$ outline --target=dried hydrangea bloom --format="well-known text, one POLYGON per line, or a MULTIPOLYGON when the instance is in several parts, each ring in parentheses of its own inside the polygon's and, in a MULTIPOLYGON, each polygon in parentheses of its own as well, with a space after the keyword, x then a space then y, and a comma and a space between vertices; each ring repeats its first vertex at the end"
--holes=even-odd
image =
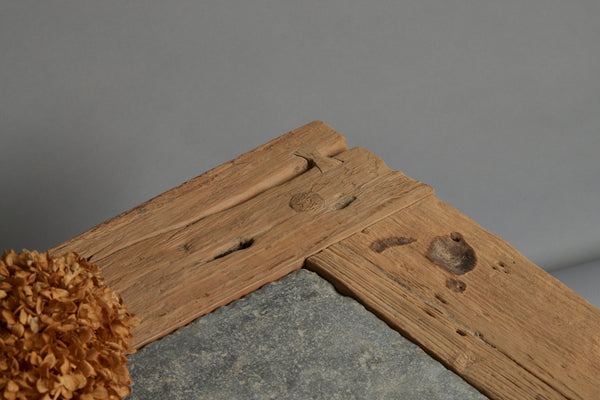
POLYGON ((3 253, 0 263, 0 398, 8 400, 22 399, 35 400, 78 399, 82 400, 121 399, 130 393, 126 354, 134 352, 129 348, 131 329, 139 323, 138 319, 129 313, 120 296, 105 286, 99 275, 98 268, 76 253, 70 253, 55 258, 46 253, 24 251, 18 254, 12 251, 3 253))

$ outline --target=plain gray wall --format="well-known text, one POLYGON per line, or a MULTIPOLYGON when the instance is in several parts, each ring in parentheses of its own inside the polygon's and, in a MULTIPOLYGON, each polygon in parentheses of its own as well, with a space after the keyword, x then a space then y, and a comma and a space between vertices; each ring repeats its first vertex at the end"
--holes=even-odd
MULTIPOLYGON (((440 199, 448 201, 489 230, 505 238, 538 265, 549 270, 564 268, 561 277, 577 290, 590 282, 600 283, 600 85, 600 1, 452 1, 241 1, 93 1, 0 1, 0 248, 46 249, 273 138, 319 118, 347 137, 349 146, 362 146, 383 158, 389 166, 434 187, 440 199)), ((592 289, 587 298, 600 305, 600 294, 592 289)))

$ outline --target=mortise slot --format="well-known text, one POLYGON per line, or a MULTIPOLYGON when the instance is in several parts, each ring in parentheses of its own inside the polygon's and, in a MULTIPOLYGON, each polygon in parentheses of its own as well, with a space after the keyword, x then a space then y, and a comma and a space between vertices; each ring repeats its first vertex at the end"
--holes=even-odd
POLYGON ((306 168, 307 171, 315 167, 322 173, 331 168, 333 168, 343 163, 343 161, 337 159, 332 156, 323 155, 314 149, 299 149, 293 154, 304 159, 308 162, 306 168))
POLYGON ((230 248, 224 252, 219 254, 212 259, 215 260, 226 256, 240 250, 246 249, 252 246, 254 242, 254 241, 253 237, 249 239, 240 239, 240 241, 235 245, 230 248))
POLYGON ((307 161, 306 170, 307 171, 313 168, 317 167, 317 165, 314 159, 310 158, 297 154, 296 155, 298 156, 305 159, 307 161))

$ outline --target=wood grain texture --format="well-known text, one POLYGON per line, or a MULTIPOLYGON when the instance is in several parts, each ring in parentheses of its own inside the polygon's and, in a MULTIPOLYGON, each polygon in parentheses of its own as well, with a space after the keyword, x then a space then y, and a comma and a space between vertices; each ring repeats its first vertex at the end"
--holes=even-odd
POLYGON ((433 197, 433 188, 388 169, 380 159, 362 148, 347 150, 344 138, 324 123, 317 121, 291 132, 179 186, 50 250, 54 255, 74 250, 98 264, 108 285, 122 294, 128 307, 143 320, 134 332, 133 345, 138 348, 205 314, 304 265, 328 279, 342 291, 353 297, 492 399, 600 399, 600 311, 528 260, 502 239, 486 231, 451 206, 433 197))
POLYGON ((85 257, 92 257, 95 262, 118 250, 154 236, 180 228, 206 217, 232 207, 268 189, 303 173, 310 167, 309 160, 294 154, 299 149, 307 149, 323 157, 331 156, 347 150, 345 138, 322 121, 315 121, 279 137, 265 144, 178 186, 75 237, 51 249, 51 254, 61 254, 71 251, 77 251, 85 257))
POLYGON ((163 196, 173 199, 179 210, 161 200, 162 207, 154 206, 154 222, 142 221, 146 213, 132 217, 130 212, 124 215, 127 225, 118 219, 98 228, 86 238, 79 238, 83 252, 74 240, 54 251, 69 249, 85 254, 85 249, 96 249, 92 261, 98 264, 108 285, 121 294, 131 311, 143 321, 134 331, 132 346, 140 347, 211 311, 301 267, 308 256, 432 194, 430 187, 389 169, 378 157, 361 148, 344 151, 333 158, 324 155, 334 147, 321 145, 322 135, 318 135, 317 143, 292 141, 297 148, 287 146, 276 165, 256 153, 244 164, 237 162, 228 166, 266 165, 268 169, 290 168, 302 172, 289 179, 274 179, 272 174, 256 168, 249 173, 263 174, 262 187, 266 186, 265 179, 272 186, 260 192, 254 186, 244 189, 248 182, 256 182, 257 178, 249 176, 245 166, 226 179, 229 189, 225 191, 217 179, 200 179, 206 183, 195 190, 196 198, 190 190, 181 195, 169 193, 163 196), (228 208, 206 195, 206 191, 223 196, 228 208), (179 215, 189 209, 184 218, 179 215), (208 207, 212 212, 201 211, 208 207))
POLYGON ((495 399, 600 399, 600 311, 527 259, 502 239, 488 232, 451 206, 434 197, 430 197, 330 247, 307 260, 306 267, 321 274, 346 293, 355 297, 394 328, 415 342, 486 395, 495 399), (452 260, 469 261, 467 245, 473 249, 475 263, 471 270, 454 272, 432 255, 432 246, 443 246, 435 251, 452 260), (382 247, 378 243, 391 244, 382 247))

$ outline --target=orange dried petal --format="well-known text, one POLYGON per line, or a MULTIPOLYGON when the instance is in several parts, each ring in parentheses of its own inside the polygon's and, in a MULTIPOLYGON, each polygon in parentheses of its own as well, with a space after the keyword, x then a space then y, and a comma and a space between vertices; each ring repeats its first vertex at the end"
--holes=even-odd
POLYGON ((9 324, 15 324, 16 322, 16 320, 14 316, 11 311, 7 310, 8 309, 3 309, 0 314, 2 317, 3 321, 9 324))
POLYGON ((117 386, 119 387, 112 386, 111 388, 120 396, 123 398, 129 395, 131 391, 129 387, 127 386, 117 386))
POLYGON ((25 331, 25 327, 21 324, 19 323, 17 323, 11 326, 11 332, 18 338, 22 337, 25 331))
POLYGON ((91 395, 92 395, 94 399, 105 399, 108 397, 108 393, 107 389, 103 386, 96 386, 94 390, 92 391, 91 395))
POLYGON ((27 323, 27 314, 25 310, 26 309, 21 309, 19 313, 19 322, 24 325, 27 323))
POLYGON ((56 361, 56 359, 53 353, 51 352, 44 357, 44 358, 42 362, 42 365, 47 366, 47 368, 51 368, 55 365, 56 361))
POLYGON ((17 392, 19 389, 19 385, 15 382, 13 380, 9 380, 6 385, 6 390, 10 392, 17 392))
POLYGON ((66 359, 65 359, 60 366, 59 370, 63 375, 67 375, 70 371, 71 370, 69 361, 66 359))
POLYGON ((78 389, 80 389, 84 388, 87 384, 87 379, 83 374, 79 373, 77 374, 75 374, 74 377, 77 381, 78 382, 77 387, 78 385, 78 389))
POLYGON ((10 392, 7 390, 5 390, 4 395, 4 399, 7 400, 17 400, 17 393, 15 392, 10 392))
POLYGON ((32 297, 33 295, 33 288, 30 286, 27 286, 23 287, 23 293, 28 297, 32 297))
POLYGON ((78 365, 79 370, 87 377, 91 377, 96 375, 96 373, 94 369, 90 363, 84 360, 78 365))
POLYGON ((29 324, 30 328, 33 333, 38 333, 40 330, 40 323, 39 318, 35 317, 32 317, 29 322, 29 324))
POLYGON ((5 261, 0 261, 0 276, 9 277, 10 275, 10 273, 7 266, 4 262, 5 261))
POLYGON ((73 392, 77 390, 78 388, 79 383, 77 379, 74 376, 70 375, 62 375, 64 376, 59 376, 59 380, 62 385, 69 390, 73 392))
POLYGON ((54 299, 62 299, 68 296, 69 294, 70 293, 66 290, 61 288, 53 287, 51 289, 51 297, 54 299))
POLYGON ((49 382, 46 380, 41 378, 37 380, 36 384, 36 388, 40 394, 42 394, 48 392, 50 388, 49 382))
POLYGON ((16 255, 15 254, 13 250, 12 249, 7 253, 5 252, 2 258, 4 262, 7 267, 12 267, 16 255))

